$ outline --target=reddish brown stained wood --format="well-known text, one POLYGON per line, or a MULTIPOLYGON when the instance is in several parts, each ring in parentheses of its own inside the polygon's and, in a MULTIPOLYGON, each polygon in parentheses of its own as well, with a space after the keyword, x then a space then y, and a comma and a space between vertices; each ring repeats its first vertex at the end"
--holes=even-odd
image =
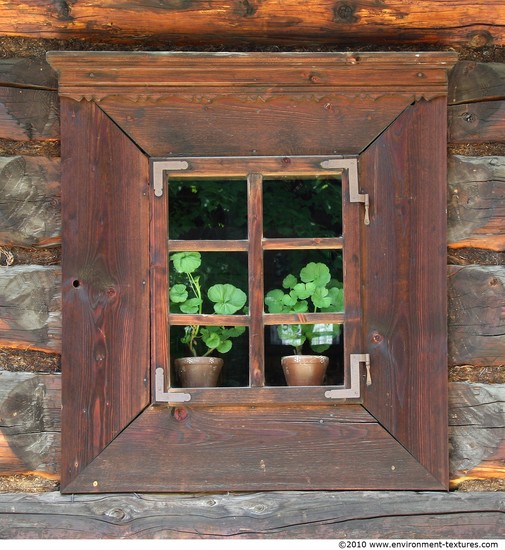
POLYGON ((139 38, 165 43, 169 41, 180 45, 266 43, 310 44, 319 43, 342 44, 376 41, 380 43, 416 42, 427 43, 464 44, 478 47, 493 43, 499 44, 505 42, 505 35, 501 23, 505 18, 503 4, 498 0, 492 0, 484 5, 464 0, 457 2, 430 0, 415 5, 407 4, 401 0, 386 0, 379 5, 369 0, 359 0, 352 4, 308 0, 301 10, 299 0, 287 0, 281 4, 272 0, 256 3, 244 4, 238 0, 224 2, 220 0, 181 2, 160 5, 130 0, 119 5, 105 5, 97 0, 79 0, 69 3, 48 4, 42 0, 33 0, 28 7, 13 0, 4 0, 0 12, 0 31, 7 36, 35 36, 47 38, 80 38, 89 40, 119 42, 137 42, 139 38))
POLYGON ((50 246, 61 243, 60 167, 60 160, 55 158, 16 156, 14 157, 0 157, 0 244, 19 246, 50 246))
POLYGON ((364 402, 366 408, 445 485, 448 479, 447 466, 447 410, 446 247, 446 178, 445 99, 437 99, 430 102, 422 101, 408 108, 360 158, 360 186, 371 196, 371 225, 362 227, 363 254, 363 327, 366 350, 370 352, 372 385, 366 387, 364 402))
POLYGON ((449 298, 449 365, 470 364, 477 366, 496 366, 503 365, 505 361, 505 268, 501 266, 448 266, 449 298))
POLYGON ((312 155, 357 154, 377 135, 412 101, 412 97, 391 96, 351 98, 332 94, 311 94, 301 98, 254 93, 253 95, 238 97, 227 95, 205 98, 197 95, 165 99, 132 101, 126 98, 103 99, 100 104, 107 114, 144 150, 152 156, 276 155, 312 155), (244 141, 236 138, 248 127, 248 139, 244 141))
POLYGON ((93 103, 62 100, 62 173, 63 241, 66 251, 63 258, 63 303, 64 331, 62 359, 63 385, 63 454, 62 481, 63 487, 94 458, 147 405, 149 398, 149 243, 148 160, 124 134, 93 103))
POLYGON ((496 101, 488 101, 480 103, 468 103, 455 106, 449 108, 449 143, 475 143, 499 141, 503 141, 505 133, 505 100, 498 100, 496 101))
POLYGON ((58 139, 60 135, 58 113, 58 96, 56 92, 43 90, 25 89, 10 87, 0 87, 0 138, 11 139, 21 141, 27 141, 34 140, 41 141, 58 139))
POLYGON ((57 352, 61 350, 61 271, 59 267, 49 266, 20 265, 0 268, 0 345, 8 347, 57 352))
POLYGON ((171 408, 151 407, 130 425, 71 483, 64 488, 64 492, 153 491, 221 491, 283 489, 288 490, 330 488, 410 488, 422 486, 440 489, 440 484, 398 443, 375 423, 343 424, 331 417, 332 407, 288 409, 282 412, 278 407, 271 410, 257 407, 219 408, 185 408, 181 414, 175 414, 171 408))
POLYGON ((45 539, 232 539, 331 539, 328 543, 341 539, 351 542, 366 539, 455 539, 464 543, 466 539, 502 539, 504 526, 503 493, 490 493, 379 492, 291 492, 280 491, 238 494, 226 492, 220 494, 172 495, 137 494, 133 495, 62 495, 57 492, 40 495, 12 494, 0 495, 0 535, 3 539, 24 538, 45 539))
POLYGON ((204 240, 200 241, 182 240, 169 240, 168 245, 170 252, 179 251, 214 251, 225 252, 248 251, 248 242, 244 240, 204 240))
POLYGON ((261 174, 252 173, 247 176, 248 214, 248 238, 249 242, 248 265, 248 302, 250 319, 249 332, 249 377, 251 386, 263 386, 265 382, 264 331, 263 322, 264 300, 264 274, 262 241, 263 237, 263 178, 261 174))
POLYGON ((473 157, 453 156, 449 159, 448 168, 449 195, 448 200, 448 240, 450 248, 463 248, 470 247, 498 251, 505 251, 505 157, 473 157))

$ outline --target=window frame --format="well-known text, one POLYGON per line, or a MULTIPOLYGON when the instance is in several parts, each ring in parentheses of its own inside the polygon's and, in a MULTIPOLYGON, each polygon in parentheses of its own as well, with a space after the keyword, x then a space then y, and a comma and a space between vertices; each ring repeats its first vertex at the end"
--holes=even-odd
POLYGON ((62 492, 185 491, 360 489, 448 489, 446 281, 446 145, 447 71, 458 57, 452 52, 365 53, 215 54, 126 52, 52 52, 47 57, 59 73, 62 139, 62 298, 63 320, 62 351, 63 400, 62 421, 62 492), (370 195, 370 225, 356 224, 362 248, 361 265, 362 311, 345 309, 348 318, 361 318, 360 349, 370 355, 372 384, 363 386, 363 404, 239 404, 183 405, 153 404, 155 377, 150 370, 151 346, 168 345, 151 337, 150 284, 167 284, 162 269, 152 269, 149 249, 153 243, 149 158, 266 156, 280 157, 358 155, 361 192, 370 195))

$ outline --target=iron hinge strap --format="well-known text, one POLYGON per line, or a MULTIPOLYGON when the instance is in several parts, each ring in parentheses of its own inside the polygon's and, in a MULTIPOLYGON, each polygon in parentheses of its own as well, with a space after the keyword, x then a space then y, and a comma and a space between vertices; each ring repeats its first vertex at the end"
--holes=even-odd
POLYGON ((164 171, 176 171, 187 170, 189 167, 189 163, 186 161, 163 161, 153 160, 152 163, 152 171, 153 185, 154 193, 156 197, 160 197, 163 195, 164 177, 164 171))
POLYGON ((350 376, 351 380, 350 388, 330 390, 325 392, 325 397, 329 399, 334 399, 357 398, 361 397, 360 368, 360 363, 365 363, 367 374, 366 384, 371 386, 370 363, 370 354, 350 354, 350 376))
POLYGON ((359 202, 364 204, 364 225, 370 225, 369 208, 369 193, 360 193, 358 175, 358 160, 355 158, 348 158, 340 159, 334 158, 336 159, 331 159, 321 162, 321 167, 327 169, 333 169, 342 168, 348 170, 349 184, 349 202, 354 203, 359 202))
POLYGON ((191 400, 191 394, 183 392, 165 392, 165 384, 164 369, 160 367, 156 369, 155 386, 155 402, 178 403, 182 403, 187 402, 191 400))

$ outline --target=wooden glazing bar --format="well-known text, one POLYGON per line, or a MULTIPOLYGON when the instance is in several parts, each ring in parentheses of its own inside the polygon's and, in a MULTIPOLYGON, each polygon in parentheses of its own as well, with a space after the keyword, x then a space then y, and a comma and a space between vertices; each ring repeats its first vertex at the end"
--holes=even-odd
POLYGON ((202 240, 198 241, 192 240, 168 240, 168 247, 170 252, 181 251, 219 252, 231 252, 242 251, 246 252, 248 249, 248 244, 247 240, 202 240))
POLYGON ((182 326, 187 325, 221 326, 250 326, 249 317, 246 315, 228 315, 206 314, 169 314, 169 324, 182 326))
POLYGON ((275 314, 263 314, 263 323, 266 325, 294 324, 306 324, 323 323, 344 324, 344 312, 331 312, 321 313, 305 313, 301 314, 297 313, 275 314))
POLYGON ((262 315, 263 311, 264 278, 263 267, 263 250, 262 246, 263 234, 263 196, 262 182, 263 178, 261 174, 252 173, 248 175, 247 181, 248 185, 248 226, 249 248, 248 262, 249 278, 249 295, 250 325, 249 332, 250 382, 251 386, 263 386, 265 382, 264 369, 264 332, 262 315))
POLYGON ((263 239, 263 250, 277 250, 300 249, 343 249, 343 239, 339 237, 337 238, 301 238, 271 239, 263 239))

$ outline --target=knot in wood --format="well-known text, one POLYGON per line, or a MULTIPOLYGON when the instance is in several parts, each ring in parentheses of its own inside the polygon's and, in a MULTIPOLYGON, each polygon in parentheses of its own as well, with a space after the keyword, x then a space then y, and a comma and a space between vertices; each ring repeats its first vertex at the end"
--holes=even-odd
POLYGON ((345 22, 356 22, 358 18, 355 15, 355 7, 348 3, 342 2, 344 3, 337 4, 334 9, 334 20, 337 20, 345 22))
POLYGON ((175 420, 179 421, 183 421, 184 420, 188 417, 188 413, 186 409, 181 407, 179 407, 174 409, 174 416, 175 420))

